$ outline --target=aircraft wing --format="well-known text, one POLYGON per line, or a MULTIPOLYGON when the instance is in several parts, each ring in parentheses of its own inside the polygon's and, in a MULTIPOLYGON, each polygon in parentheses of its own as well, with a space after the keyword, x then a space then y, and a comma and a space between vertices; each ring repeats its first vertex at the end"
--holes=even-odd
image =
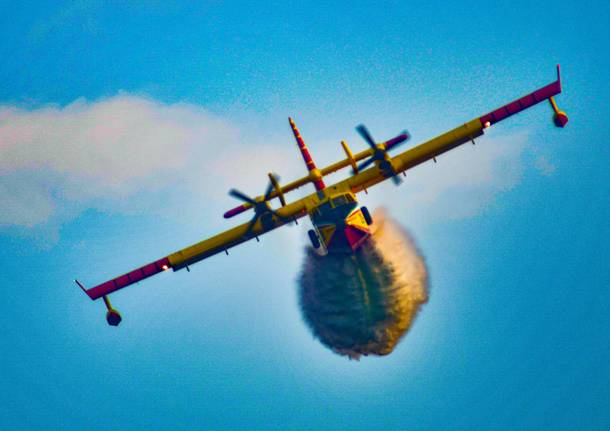
MULTIPOLYGON (((307 214, 309 209, 313 208, 329 193, 344 191, 359 192, 431 159, 460 145, 483 135, 484 129, 506 118, 543 101, 549 100, 555 112, 554 122, 559 127, 563 127, 567 122, 567 115, 557 109, 553 97, 561 92, 561 84, 558 65, 556 81, 495 110, 483 115, 413 148, 407 150, 389 159, 390 170, 386 164, 384 170, 381 162, 344 180, 330 186, 326 190, 318 192, 281 207, 273 214, 268 212, 267 217, 259 217, 254 224, 245 223, 197 243, 87 290, 79 284, 91 299, 97 299, 163 271, 171 269, 176 271, 190 265, 261 235, 307 214)), ((374 151, 369 149, 352 156, 344 144, 348 158, 321 170, 321 174, 325 175, 350 165, 355 166, 355 162, 373 155, 374 151)), ((282 194, 309 182, 315 177, 308 176, 282 187, 276 186, 274 191, 269 187, 265 200, 278 196, 283 198, 282 194)), ((225 217, 235 215, 253 206, 249 204, 244 204, 225 214, 225 217)), ((393 139, 381 146, 386 150, 395 144, 393 139)), ((394 139, 405 140, 404 135, 394 139)), ((271 182, 275 184, 273 177, 270 173, 271 182)))
POLYGON ((173 253, 167 256, 89 289, 82 288, 88 296, 93 300, 103 297, 111 293, 159 273, 171 269, 176 271, 221 252, 228 252, 230 248, 262 235, 307 214, 304 200, 298 200, 275 211, 280 217, 271 214, 266 220, 259 218, 250 230, 249 222, 240 225, 173 253))
POLYGON ((555 113, 554 120, 556 126, 563 127, 568 121, 565 113, 558 110, 553 97, 561 92, 561 82, 559 72, 559 66, 557 66, 557 80, 535 91, 499 108, 466 123, 413 148, 407 150, 390 159, 392 170, 390 174, 383 172, 379 165, 372 167, 336 184, 335 187, 339 189, 349 189, 355 193, 363 191, 376 184, 414 167, 454 148, 464 143, 472 141, 483 134, 485 129, 496 123, 548 99, 555 113))

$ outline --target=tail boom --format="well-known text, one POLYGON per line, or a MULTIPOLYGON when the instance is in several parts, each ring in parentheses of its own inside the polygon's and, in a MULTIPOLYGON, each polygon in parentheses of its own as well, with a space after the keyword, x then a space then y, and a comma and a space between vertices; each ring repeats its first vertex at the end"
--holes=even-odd
POLYGON ((292 118, 289 118, 289 121, 291 128, 304 161, 312 179, 312 183, 313 183, 317 191, 322 190, 326 187, 321 174, 317 168, 311 156, 307 147, 304 142, 298 129, 295 123, 292 118))

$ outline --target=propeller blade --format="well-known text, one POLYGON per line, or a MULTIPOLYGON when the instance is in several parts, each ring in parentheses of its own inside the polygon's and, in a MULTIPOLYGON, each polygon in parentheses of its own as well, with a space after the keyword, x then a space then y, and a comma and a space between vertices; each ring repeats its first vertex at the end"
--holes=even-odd
POLYGON ((276 173, 270 172, 268 174, 270 181, 271 181, 282 206, 286 206, 286 201, 279 182, 280 181, 280 177, 276 173))
POLYGON ((372 157, 366 160, 358 166, 358 170, 361 171, 371 164, 376 160, 375 156, 372 156, 372 157))
POLYGON ((266 191, 264 195, 264 201, 268 201, 272 192, 274 187, 272 182, 270 181, 267 187, 266 191))
POLYGON ((371 147, 375 149, 376 148, 376 144, 374 140, 370 134, 367 128, 362 123, 355 128, 362 137, 369 145, 371 147))
POLYGON ((253 205, 256 205, 257 202, 253 199, 241 192, 235 189, 232 189, 229 191, 229 195, 238 199, 244 201, 253 205))
POLYGON ((246 229, 245 235, 246 235, 252 232, 254 226, 258 220, 258 219, 260 216, 259 214, 255 214, 255 215, 250 221, 246 229))

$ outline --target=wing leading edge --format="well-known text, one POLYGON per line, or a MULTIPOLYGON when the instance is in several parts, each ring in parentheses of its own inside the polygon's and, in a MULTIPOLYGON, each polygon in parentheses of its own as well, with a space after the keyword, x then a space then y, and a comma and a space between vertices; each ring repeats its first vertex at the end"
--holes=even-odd
MULTIPOLYGON (((484 130, 494 124, 546 100, 550 102, 551 106, 555 112, 554 119, 556 127, 564 127, 567 122, 567 115, 558 109, 552 97, 562 92, 559 68, 558 64, 557 69, 557 80, 541 88, 495 110, 461 125, 424 143, 400 153, 391 159, 392 167, 396 173, 401 173, 467 142, 474 142, 474 139, 484 134, 484 130)), ((391 177, 383 174, 379 166, 375 166, 333 185, 338 188, 349 188, 355 193, 363 191, 391 177)))
MULTIPOLYGON (((90 289, 83 289, 90 298, 94 300, 164 271, 171 269, 176 271, 240 244, 286 224, 286 220, 293 220, 302 217, 323 198, 325 192, 332 193, 338 190, 350 190, 355 193, 361 192, 391 177, 383 174, 379 166, 374 166, 351 177, 336 183, 319 192, 314 193, 278 209, 277 213, 281 218, 274 217, 264 222, 260 218, 249 231, 250 223, 245 223, 197 243, 90 289)), ((562 91, 558 65, 557 67, 557 80, 508 104, 459 126, 424 143, 403 152, 390 159, 394 172, 401 173, 465 143, 483 135, 484 129, 517 113, 548 99, 555 113, 554 122, 559 127, 564 127, 567 122, 567 115, 558 109, 552 97, 562 91)), ((371 150, 366 150, 326 168, 330 173, 349 165, 353 159, 359 160, 368 156, 371 150)), ((310 181, 309 176, 281 188, 284 192, 298 187, 310 181)))
POLYGON ((277 210, 277 212, 283 219, 273 217, 266 221, 258 220, 249 232, 248 230, 250 223, 245 223, 223 232, 141 267, 89 289, 83 289, 91 299, 95 300, 147 278, 170 269, 177 271, 206 258, 222 252, 227 252, 230 248, 258 237, 287 223, 287 221, 297 219, 307 214, 303 200, 299 200, 277 210))

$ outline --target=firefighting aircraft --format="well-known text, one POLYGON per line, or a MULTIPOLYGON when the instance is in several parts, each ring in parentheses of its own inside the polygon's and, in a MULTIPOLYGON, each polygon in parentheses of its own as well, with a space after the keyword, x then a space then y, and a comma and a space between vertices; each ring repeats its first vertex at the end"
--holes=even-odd
POLYGON ((111 306, 108 294, 167 270, 177 271, 218 253, 228 253, 229 249, 252 239, 258 240, 261 235, 305 216, 309 216, 314 228, 308 232, 312 245, 320 254, 333 253, 354 253, 370 236, 369 226, 373 221, 366 207, 358 207, 356 194, 390 178, 397 186, 401 181, 399 175, 420 164, 430 160, 436 161, 436 157, 462 144, 469 142, 482 135, 485 129, 504 119, 548 99, 554 112, 553 119, 556 126, 563 128, 568 122, 568 115, 558 109, 553 97, 561 92, 560 68, 557 64, 557 80, 504 106, 465 123, 424 143, 391 157, 388 151, 411 138, 406 131, 384 142, 376 142, 364 125, 357 126, 357 131, 369 146, 366 150, 353 154, 345 141, 340 142, 346 157, 342 160, 321 169, 317 168, 293 120, 288 120, 309 174, 285 185, 280 185, 279 177, 269 172, 269 184, 264 194, 253 198, 233 188, 228 194, 244 203, 224 213, 224 217, 229 218, 253 209, 253 217, 247 222, 89 289, 76 280, 79 287, 93 300, 102 298, 107 308, 106 318, 109 325, 116 326, 123 320, 118 311, 111 306), (287 193, 308 183, 312 183, 317 192, 290 203, 286 199, 287 193), (324 176, 350 166, 352 170, 350 177, 331 185, 325 185, 324 176), (277 197, 281 206, 274 210, 269 203, 277 197))

